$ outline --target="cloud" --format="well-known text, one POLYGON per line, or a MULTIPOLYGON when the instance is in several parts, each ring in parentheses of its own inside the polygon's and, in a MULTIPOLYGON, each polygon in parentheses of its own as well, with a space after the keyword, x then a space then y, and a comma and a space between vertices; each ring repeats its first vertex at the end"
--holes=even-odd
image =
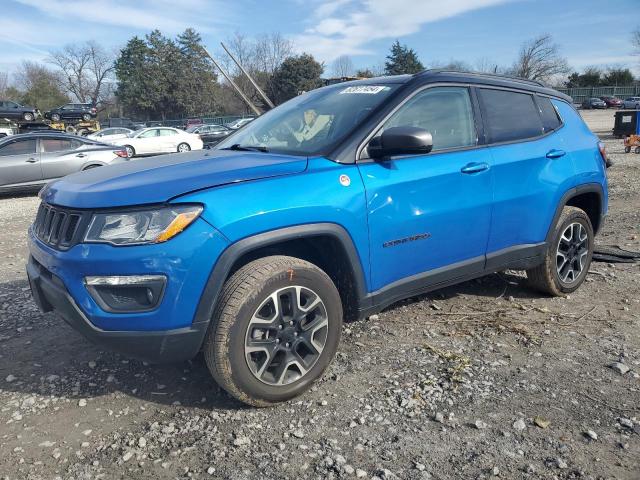
POLYGON ((201 32, 207 32, 212 31, 214 25, 225 24, 230 21, 233 16, 232 10, 220 0, 182 0, 178 3, 174 0, 137 0, 133 2, 122 0, 15 0, 20 4, 34 8, 44 15, 69 22, 77 20, 91 24, 106 25, 120 28, 129 27, 138 30, 149 30, 158 29, 170 33, 176 33, 188 27, 192 27, 201 32))
POLYGON ((298 51, 310 53, 323 61, 330 61, 342 55, 371 54, 368 45, 375 40, 398 38, 418 32, 423 25, 459 15, 477 9, 505 3, 510 0, 392 0, 332 0, 317 7, 313 14, 316 22, 301 34, 292 37, 298 51))

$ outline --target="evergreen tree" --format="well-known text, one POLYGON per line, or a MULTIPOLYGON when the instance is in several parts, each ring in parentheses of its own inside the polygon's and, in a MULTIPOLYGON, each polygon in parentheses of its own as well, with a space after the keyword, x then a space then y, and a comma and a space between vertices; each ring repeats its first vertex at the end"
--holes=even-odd
POLYGON ((405 45, 401 45, 397 39, 393 45, 385 63, 385 73, 388 75, 411 74, 417 73, 425 69, 420 61, 415 51, 409 48, 405 45))
POLYGON ((273 101, 279 104, 296 96, 302 92, 312 90, 321 86, 321 81, 320 77, 324 69, 323 65, 319 63, 310 54, 304 54, 287 58, 277 69, 274 74, 271 84, 271 97, 273 101))

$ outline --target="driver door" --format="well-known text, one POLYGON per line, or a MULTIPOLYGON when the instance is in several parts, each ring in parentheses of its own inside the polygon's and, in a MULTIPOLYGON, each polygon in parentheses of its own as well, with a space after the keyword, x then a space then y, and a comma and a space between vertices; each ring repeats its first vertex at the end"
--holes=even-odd
POLYGON ((491 158, 487 148, 477 148, 477 135, 470 92, 467 87, 447 86, 426 88, 418 92, 399 108, 382 126, 376 135, 381 134, 384 128, 407 126, 423 128, 433 135, 433 151, 427 154, 394 156, 380 160, 360 159, 358 164, 366 190, 371 256, 371 278, 374 291, 410 282, 415 290, 483 271, 490 225, 492 202, 491 158))

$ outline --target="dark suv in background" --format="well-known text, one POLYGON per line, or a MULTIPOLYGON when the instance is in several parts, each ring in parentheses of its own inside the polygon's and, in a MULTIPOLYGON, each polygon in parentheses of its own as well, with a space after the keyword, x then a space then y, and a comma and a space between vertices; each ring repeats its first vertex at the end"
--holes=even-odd
POLYGON ((7 100, 0 100, 0 118, 5 118, 15 120, 33 121, 39 114, 37 108, 29 106, 23 106, 16 102, 7 100))
POLYGON ((53 109, 47 112, 45 112, 44 117, 53 121, 68 120, 80 120, 89 121, 97 116, 97 112, 96 107, 89 103, 69 103, 53 109))

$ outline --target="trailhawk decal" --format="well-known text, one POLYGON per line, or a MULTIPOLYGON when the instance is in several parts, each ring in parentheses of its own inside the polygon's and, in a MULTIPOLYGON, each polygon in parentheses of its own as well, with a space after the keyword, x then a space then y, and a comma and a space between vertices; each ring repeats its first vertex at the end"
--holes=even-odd
POLYGON ((388 241, 383 243, 383 248, 387 248, 414 241, 427 239, 431 237, 431 233, 424 233, 418 234, 412 236, 394 240, 388 241))

